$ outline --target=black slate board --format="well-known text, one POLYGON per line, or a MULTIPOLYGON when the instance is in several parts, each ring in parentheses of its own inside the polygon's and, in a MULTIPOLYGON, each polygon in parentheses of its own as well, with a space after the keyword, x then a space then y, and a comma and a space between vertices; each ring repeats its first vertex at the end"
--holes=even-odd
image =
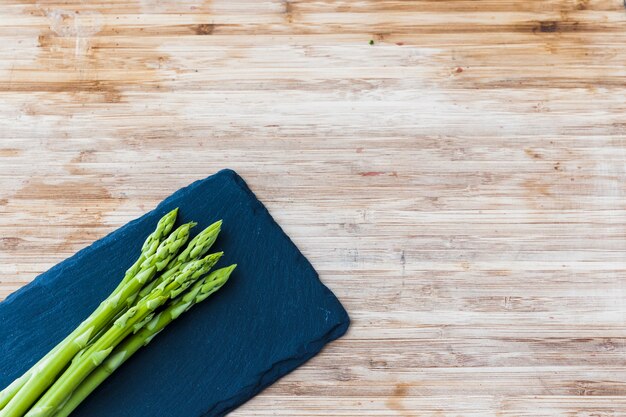
POLYGON ((230 170, 223 170, 176 192, 151 212, 131 222, 52 268, 0 303, 0 387, 4 387, 26 370, 77 326, 115 287, 126 269, 136 257, 143 241, 163 214, 176 207, 180 207, 179 222, 198 221, 195 234, 214 221, 223 218, 224 226, 214 248, 226 252, 218 266, 237 263, 238 267, 226 286, 218 293, 174 322, 149 345, 132 358, 72 414, 78 417, 181 417, 223 416, 319 352, 325 344, 343 335, 350 324, 347 313, 335 297, 320 281, 316 272, 237 174, 230 170))

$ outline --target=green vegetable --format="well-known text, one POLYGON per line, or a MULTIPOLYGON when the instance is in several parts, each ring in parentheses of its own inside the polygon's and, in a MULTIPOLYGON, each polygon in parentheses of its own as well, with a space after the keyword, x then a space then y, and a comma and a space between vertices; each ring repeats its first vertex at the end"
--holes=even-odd
POLYGON ((133 265, 127 270, 123 279, 113 293, 115 294, 122 289, 125 284, 142 270, 142 265, 146 260, 148 258, 154 254, 160 244, 170 233, 175 223, 178 212, 178 207, 168 213, 160 219, 154 232, 149 235, 145 241, 141 249, 141 255, 133 265))
POLYGON ((167 308, 152 319, 138 332, 124 340, 121 344, 116 347, 103 363, 99 366, 81 383, 53 417, 66 417, 91 394, 94 390, 135 353, 142 347, 146 345, 171 322, 218 290, 225 284, 236 265, 216 270, 203 279, 197 282, 183 294, 168 304, 167 308))
POLYGON ((140 293, 140 297, 144 297, 154 288, 173 275, 190 262, 205 255, 216 240, 221 229, 222 221, 220 220, 210 225, 189 242, 186 248, 174 259, 169 263, 165 271, 157 278, 142 289, 140 293))
MULTIPOLYGON (((24 385, 30 377, 30 371, 29 371, 14 381, 1 392, 0 393, 0 410, 2 410, 14 396, 24 385)), ((46 356, 44 359, 48 358, 46 356)), ((48 353, 51 354, 52 352, 48 353)))
MULTIPOLYGON (((149 294, 152 289, 193 260, 198 259, 206 254, 217 238, 221 229, 222 221, 220 220, 210 225, 189 242, 186 247, 177 257, 173 259, 158 277, 147 283, 138 294, 137 298, 142 298, 149 294)), ((97 340, 123 312, 123 311, 110 321, 109 325, 105 326, 92 340, 97 340)), ((148 239, 143 247, 149 247, 148 239)), ((133 300, 129 298, 130 306, 133 300)))
MULTIPOLYGON (((181 226, 177 229, 166 239, 159 244, 156 237, 143 249, 150 252, 149 256, 142 252, 141 256, 146 258, 131 268, 136 275, 128 274, 124 277, 123 284, 117 289, 84 321, 64 340, 60 344, 28 371, 25 378, 7 392, 7 396, 12 394, 12 398, 0 412, 0 417, 22 417, 55 380, 59 374, 72 360, 76 354, 86 347, 92 337, 97 334, 120 312, 124 310, 134 301, 142 287, 154 277, 157 272, 164 269, 188 239, 190 229, 196 223, 189 223, 181 226)), ((166 223, 173 222, 174 215, 168 214, 166 223)), ((161 226, 165 230, 165 225, 157 226, 157 232, 161 226)))
MULTIPOLYGON (((130 308, 118 319, 114 322, 110 329, 99 338, 94 344, 81 354, 44 394, 26 415, 26 417, 50 417, 66 400, 85 378, 107 358, 115 347, 133 332, 138 330, 151 320, 156 310, 171 298, 175 297, 180 294, 179 290, 188 288, 191 284, 206 274, 219 259, 223 253, 210 255, 200 260, 191 262, 180 271, 164 281, 136 304, 130 308)), ((74 351, 64 364, 66 366, 79 351, 74 351)), ((162 263, 162 269, 168 264, 169 262, 162 263)), ((86 344, 82 344, 78 350, 84 348, 86 344)), ((29 382, 37 378, 36 373, 29 382)), ((20 396, 21 392, 12 401, 20 396)), ((69 355, 65 352, 63 356, 69 355)))
POLYGON ((38 417, 67 416, 116 369, 120 366, 142 346, 146 345, 169 323, 222 287, 236 266, 227 267, 206 275, 222 256, 221 252, 205 256, 215 241, 221 229, 222 221, 215 222, 191 240, 185 248, 193 222, 182 225, 172 232, 178 212, 176 208, 160 219, 155 230, 145 240, 139 257, 127 271, 118 286, 85 321, 34 366, 0 393, 0 417, 38 417))
MULTIPOLYGON (((142 247, 140 256, 134 264, 127 271, 122 281, 113 293, 119 292, 127 282, 138 274, 141 270, 141 266, 146 259, 154 254, 159 244, 168 236, 172 229, 176 220, 178 207, 168 213, 160 219, 154 232, 149 235, 142 247)), ((3 390, 0 394, 0 410, 2 410, 29 379, 32 371, 28 371, 3 390)), ((45 361, 49 359, 56 350, 56 347, 37 363, 35 367, 39 366, 45 361)))
MULTIPOLYGON (((168 235, 174 226, 178 212, 178 208, 175 208, 160 219, 154 232, 150 234, 144 243, 141 249, 141 254, 137 260, 126 272, 123 279, 113 293, 114 294, 120 291, 126 283, 142 271, 141 266, 146 259, 154 254, 158 246, 168 235)), ((0 392, 0 410, 2 410, 30 378, 32 369, 31 369, 0 392)), ((36 364, 33 368, 39 366, 51 357, 58 347, 58 345, 36 364)), ((62 341, 59 347, 64 343, 62 341)))

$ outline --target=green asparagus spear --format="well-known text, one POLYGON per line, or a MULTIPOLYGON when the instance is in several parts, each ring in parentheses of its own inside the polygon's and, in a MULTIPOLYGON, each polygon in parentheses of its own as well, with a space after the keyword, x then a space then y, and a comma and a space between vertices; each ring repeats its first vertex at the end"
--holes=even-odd
POLYGON ((201 302, 217 291, 225 284, 236 265, 231 266, 217 270, 195 284, 183 294, 168 304, 167 308, 157 315, 138 332, 124 340, 121 344, 117 346, 107 359, 90 374, 78 387, 53 417, 68 417, 94 390, 135 353, 142 347, 151 342, 167 325, 197 304, 201 302))
MULTIPOLYGON (((117 293, 128 281, 138 274, 141 270, 140 266, 147 258, 153 255, 158 246, 169 234, 176 220, 178 207, 168 213, 160 219, 154 232, 149 235, 142 247, 140 256, 132 267, 128 269, 122 281, 113 293, 117 293)), ((0 410, 2 410, 19 390, 25 385, 32 373, 28 371, 3 390, 0 394, 0 410)), ((57 349, 55 348, 44 357, 35 366, 40 365, 43 361, 48 359, 54 352, 57 349)))
POLYGON ((113 293, 117 293, 124 285, 138 273, 141 271, 143 262, 148 258, 153 255, 161 243, 170 233, 175 223, 179 209, 175 208, 160 219, 155 230, 147 237, 141 249, 141 255, 133 265, 127 270, 123 279, 113 293))
POLYGON ((29 371, 30 377, 0 412, 0 417, 21 417, 54 381, 59 374, 74 357, 80 351, 89 343, 90 339, 109 323, 109 321, 128 306, 129 300, 133 300, 142 287, 153 278, 156 272, 163 270, 174 257, 178 251, 186 242, 189 236, 189 231, 196 223, 189 223, 181 226, 159 245, 154 253, 142 262, 138 273, 119 290, 106 299, 83 323, 63 341, 58 345, 52 353, 44 358, 29 371))
MULTIPOLYGON (((165 215, 160 219, 155 230, 148 237, 142 247, 140 256, 134 264, 126 272, 124 278, 113 293, 119 292, 124 285, 141 271, 141 264, 149 257, 154 254, 158 246, 170 233, 176 220, 178 207, 165 215)), ((30 378, 31 373, 27 372, 3 390, 0 394, 0 410, 2 410, 13 397, 30 378)), ((50 357, 55 349, 48 353, 38 364, 50 357)))
POLYGON ((13 381, 10 385, 3 389, 0 393, 0 410, 2 410, 6 405, 23 386, 27 382, 30 377, 30 372, 27 372, 17 379, 13 381))
POLYGON ((168 265, 163 273, 153 281, 145 286, 140 293, 140 297, 144 297, 155 287, 181 269, 187 264, 192 261, 203 257, 209 250, 215 241, 221 229, 222 221, 219 220, 206 228, 193 239, 189 243, 185 249, 174 259, 168 265))
MULTIPOLYGON (((109 330, 105 333, 75 361, 63 373, 27 413, 25 417, 50 417, 65 401, 87 376, 109 356, 113 349, 135 330, 142 327, 151 318, 155 311, 173 296, 179 288, 197 280, 207 273, 223 253, 218 253, 190 263, 181 271, 159 285, 149 294, 128 310, 117 320, 113 324, 109 330)), ((65 364, 69 363, 77 352, 76 350, 65 364)), ((19 394, 14 398, 18 398, 19 394)))
MULTIPOLYGON (((146 296, 155 287, 178 271, 190 262, 198 259, 204 256, 209 250, 215 241, 221 229, 222 221, 219 220, 206 228, 188 243, 185 249, 174 258, 163 271, 160 276, 145 285, 138 294, 136 298, 140 299, 146 296)), ((107 325, 96 335, 91 338, 96 341, 111 325, 107 325)), ((111 324, 123 314, 123 311, 109 322, 111 324)), ((129 308, 135 300, 129 297, 129 308)), ((150 243, 148 239, 143 247, 148 247, 150 243)))

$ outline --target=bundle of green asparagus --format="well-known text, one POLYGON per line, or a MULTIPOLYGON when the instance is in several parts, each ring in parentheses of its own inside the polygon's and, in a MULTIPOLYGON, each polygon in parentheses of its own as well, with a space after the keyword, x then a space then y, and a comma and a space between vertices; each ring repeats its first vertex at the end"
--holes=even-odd
POLYGON ((154 232, 147 237, 137 260, 126 272, 119 285, 99 307, 68 336, 29 370, 0 393, 0 417, 66 417, 112 373, 142 347, 146 345, 171 322, 218 290, 226 283, 236 264, 209 273, 223 253, 207 254, 219 234, 222 221, 212 224, 200 233, 185 246, 195 222, 184 224, 173 230, 179 209, 175 209, 160 219, 154 232))

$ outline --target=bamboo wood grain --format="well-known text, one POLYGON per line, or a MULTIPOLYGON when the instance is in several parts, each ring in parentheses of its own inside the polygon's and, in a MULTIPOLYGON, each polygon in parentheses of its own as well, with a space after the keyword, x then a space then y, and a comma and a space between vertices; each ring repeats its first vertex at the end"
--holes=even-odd
POLYGON ((626 416, 626 18, 622 0, 279 1, 223 0, 156 1, 0 0, 0 299, 8 295, 51 266, 151 208, 176 189, 227 166, 239 171, 350 311, 354 323, 346 337, 236 411, 232 416, 626 416))

